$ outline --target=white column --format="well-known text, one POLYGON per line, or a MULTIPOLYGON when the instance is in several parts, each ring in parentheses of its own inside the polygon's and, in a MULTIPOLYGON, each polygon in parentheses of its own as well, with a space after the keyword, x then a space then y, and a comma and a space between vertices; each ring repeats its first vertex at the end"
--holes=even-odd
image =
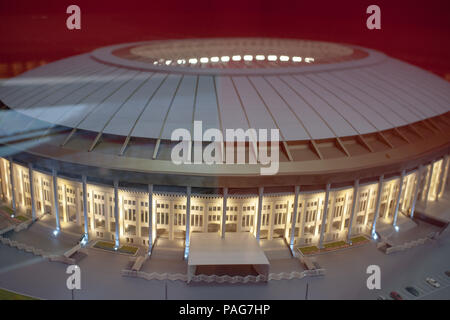
POLYGON ((104 211, 105 217, 104 215, 105 225, 105 238, 111 238, 110 235, 110 209, 111 205, 109 189, 110 190, 109 188, 104 190, 105 192, 104 197, 105 195, 105 199, 104 203, 105 207, 105 213, 104 211))
MULTIPOLYGON (((348 229, 347 238, 347 242, 351 244, 351 235, 353 222, 354 216, 356 209, 356 205, 358 200, 359 190, 359 179, 356 179, 354 183, 353 192, 352 203, 351 212, 348 229)), ((370 204, 370 193, 367 198, 367 208, 370 204)), ((345 212, 344 214, 344 221, 345 219, 345 212)))
POLYGON ((399 185, 398 194, 397 196, 395 209, 393 222, 393 226, 396 227, 398 214, 400 202, 403 187, 403 183, 405 174, 405 170, 404 169, 401 173, 401 175, 399 185))
POLYGON ((14 213, 14 215, 16 214, 16 210, 17 208, 16 203, 15 186, 15 182, 13 168, 13 163, 12 158, 9 159, 10 169, 10 179, 12 194, 12 209, 14 213))
POLYGON ((443 195, 447 186, 448 172, 450 164, 450 158, 447 154, 447 161, 445 166, 445 170, 442 182, 441 183, 440 191, 439 196, 440 197, 443 195))
POLYGON ((22 204, 22 208, 26 211, 28 207, 28 206, 26 203, 27 194, 27 190, 25 188, 25 182, 26 180, 24 176, 26 173, 25 174, 25 170, 22 169, 22 166, 20 166, 18 171, 20 182, 20 188, 22 196, 21 199, 22 204))
POLYGON ((120 245, 120 239, 119 226, 120 222, 119 215, 119 196, 118 187, 119 183, 118 180, 114 180, 114 207, 115 227, 115 248, 118 249, 120 245))
POLYGON ((408 199, 408 192, 410 184, 410 177, 406 177, 405 175, 406 179, 406 183, 404 187, 404 192, 402 201, 401 210, 404 211, 405 205, 409 200, 408 199))
POLYGON ((149 239, 149 246, 148 253, 150 256, 153 248, 153 241, 154 229, 155 225, 153 223, 153 185, 149 183, 148 188, 148 194, 149 192, 148 201, 148 211, 149 239))
POLYGON ((270 222, 269 228, 269 232, 268 239, 271 240, 273 239, 274 223, 274 203, 273 199, 270 203, 269 218, 269 224, 270 222))
POLYGON ((169 202, 169 240, 173 240, 174 238, 174 232, 173 227, 174 217, 173 206, 173 202, 171 199, 169 202))
POLYGON ((87 193, 89 198, 88 201, 90 210, 88 212, 92 213, 91 214, 90 225, 90 229, 93 231, 95 231, 95 209, 94 211, 95 204, 94 195, 95 191, 91 188, 91 191, 87 193))
POLYGON ((187 259, 189 255, 190 235, 190 220, 191 200, 191 186, 188 186, 186 192, 187 201, 186 202, 186 230, 185 243, 185 247, 184 258, 187 259))
POLYGON ((66 184, 63 184, 63 203, 63 221, 67 223, 69 219, 68 218, 68 213, 67 196, 66 184))
MULTIPOLYGON (((135 223, 136 233, 136 237, 138 237, 140 242, 141 234, 141 221, 143 212, 141 212, 145 207, 146 206, 141 206, 141 202, 137 192, 136 194, 136 208, 135 206, 136 214, 136 221, 134 221, 135 223)), ((145 218, 145 213, 144 216, 145 218)))
POLYGON ((259 243, 260 238, 261 222, 262 214, 262 210, 263 196, 264 188, 262 187, 261 186, 258 190, 259 195, 258 196, 257 220, 256 233, 256 239, 259 243))
POLYGON ((26 210, 25 198, 26 198, 24 187, 23 174, 21 166, 19 166, 18 170, 18 174, 20 190, 22 195, 21 200, 21 206, 26 210))
POLYGON ((41 175, 39 179, 40 186, 39 191, 40 189, 41 208, 41 215, 44 215, 45 213, 45 205, 44 192, 43 179, 41 175))
POLYGON ((4 160, 6 159, 2 159, 2 161, 0 164, 3 166, 4 176, 5 181, 4 182, 6 194, 8 201, 10 198, 10 187, 9 189, 10 184, 8 180, 9 180, 8 175, 7 165, 7 161, 4 160))
POLYGON ((30 162, 28 166, 29 168, 29 183, 30 187, 31 203, 32 219, 33 221, 36 220, 36 211, 35 204, 34 189, 34 185, 33 174, 32 165, 30 162))
POLYGON ((303 199, 303 198, 301 199, 303 206, 302 204, 303 216, 301 219, 301 226, 299 231, 300 233, 300 240, 304 240, 303 239, 305 235, 305 231, 306 221, 307 215, 306 217, 307 209, 306 211, 308 200, 307 198, 303 199))
POLYGON ((284 223, 284 238, 287 244, 290 240, 288 236, 290 235, 289 234, 288 222, 290 218, 290 206, 291 202, 292 201, 288 200, 286 202, 286 207, 285 214, 286 220, 284 223))
POLYGON ((411 207, 410 217, 411 219, 414 217, 414 213, 417 200, 421 182, 421 177, 423 169, 423 167, 421 164, 417 172, 417 179, 416 184, 414 188, 414 194, 413 201, 411 207))
POLYGON ((340 234, 344 229, 345 227, 345 222, 348 210, 348 192, 345 192, 344 195, 344 203, 342 208, 342 212, 341 223, 339 229, 340 234))
POLYGON ((3 169, 2 170, 3 164, 3 160, 4 159, 0 158, 0 194, 2 197, 3 200, 4 190, 5 190, 4 186, 3 169))
MULTIPOLYGON (((80 192, 78 187, 76 187, 74 188, 75 192, 76 212, 76 223, 77 225, 81 225, 81 221, 80 217, 81 213, 80 202, 80 198, 79 194, 80 192)), ((77 183, 76 185, 78 185, 77 183)))
POLYGON ((84 235, 86 242, 89 240, 88 217, 88 212, 87 208, 88 204, 87 197, 87 177, 83 175, 82 178, 83 199, 83 203, 84 223, 84 235))
POLYGON ((0 158, 0 186, 2 198, 2 201, 5 196, 5 189, 6 191, 5 184, 5 179, 3 173, 3 160, 4 159, 0 158))
POLYGON ((388 196, 386 204, 386 213, 385 219, 387 219, 390 213, 390 204, 392 196, 393 190, 395 190, 395 181, 392 181, 388 189, 388 196))
POLYGON ((434 166, 434 162, 435 164, 434 160, 430 165, 430 170, 428 179, 426 187, 426 190, 424 202, 424 208, 426 208, 427 207, 429 192, 431 188, 431 183, 433 174, 434 166))
POLYGON ((376 201, 376 205, 374 217, 372 225, 371 235, 373 237, 376 231, 376 225, 379 213, 381 201, 381 195, 383 191, 383 185, 384 175, 379 176, 378 189, 376 201))
POLYGON ((7 163, 6 159, 1 159, 0 164, 0 165, 2 168, 2 177, 3 189, 3 193, 6 198, 5 200, 4 198, 5 202, 7 198, 9 202, 10 196, 10 190, 9 186, 10 186, 9 180, 7 167, 7 163))
POLYGON ((203 232, 206 233, 208 232, 208 202, 206 197, 203 201, 204 206, 203 219, 203 232))
POLYGON ((11 183, 7 183, 8 178, 10 181, 10 177, 8 177, 8 162, 5 160, 3 163, 4 171, 5 183, 5 187, 8 199, 9 200, 11 196, 10 191, 10 187, 11 183))
POLYGON ((439 173, 439 177, 437 183, 438 184, 436 188, 436 202, 437 200, 438 202, 441 191, 443 183, 445 170, 447 166, 447 156, 444 156, 442 159, 441 165, 441 169, 439 173))
POLYGON ((4 163, 2 158, 0 158, 0 176, 1 184, 2 194, 3 198, 7 196, 7 191, 6 176, 6 172, 4 172, 4 163))
POLYGON ((242 207, 243 207, 242 203, 242 199, 239 199, 238 202, 238 219, 237 232, 241 232, 242 230, 242 207))
POLYGON ((55 214, 56 224, 56 230, 59 231, 60 229, 59 209, 58 189, 57 186, 57 172, 54 168, 52 171, 53 185, 54 205, 55 214))
POLYGON ((326 226, 327 217, 328 205, 330 189, 330 184, 329 182, 326 186, 326 191, 324 207, 322 215, 323 215, 322 218, 321 231, 319 241, 319 248, 323 248, 323 242, 324 234, 326 226))
POLYGON ((222 231, 221 237, 224 238, 225 238, 226 228, 226 210, 228 193, 228 189, 229 188, 225 187, 223 189, 223 197, 222 218, 221 233, 222 231))
POLYGON ((295 232, 296 223, 298 211, 298 200, 300 188, 300 186, 295 186, 294 194, 293 213, 291 227, 290 245, 290 249, 293 256, 294 254, 295 232))
POLYGON ((373 191, 372 188, 369 188, 368 192, 367 201, 366 209, 364 211, 364 220, 363 225, 365 229, 367 225, 368 215, 369 217, 369 211, 371 211, 371 209, 369 209, 370 205, 370 201, 372 196, 373 191))

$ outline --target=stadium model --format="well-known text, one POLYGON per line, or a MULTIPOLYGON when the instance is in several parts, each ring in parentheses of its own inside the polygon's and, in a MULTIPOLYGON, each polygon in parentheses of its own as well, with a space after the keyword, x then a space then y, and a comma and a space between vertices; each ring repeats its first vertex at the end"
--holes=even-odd
MULTIPOLYGON (((150 253, 156 238, 184 239, 188 256, 191 233, 214 233, 226 238, 231 233, 247 232, 259 239, 284 238, 293 253, 298 247, 315 245, 322 248, 327 242, 342 240, 348 242, 358 234, 377 238, 377 228, 384 225, 398 226, 399 216, 412 217, 417 202, 437 201, 444 191, 448 174, 450 142, 450 84, 437 76, 373 50, 350 45, 288 39, 228 38, 155 41, 114 45, 44 65, 6 81, 0 89, 2 108, 0 123, 2 151, 0 162, 0 196, 16 212, 34 218, 47 214, 54 215, 57 230, 77 226, 85 235, 85 240, 100 239, 115 241, 116 246, 127 243, 148 246, 150 253), (170 151, 177 142, 171 140, 172 131, 180 127, 192 131, 194 121, 202 121, 203 129, 279 129, 279 172, 274 175, 260 175, 261 164, 173 164, 170 151)), ((245 143, 247 156, 254 151, 250 143, 245 143)), ((223 158, 228 148, 222 145, 219 149, 223 158)))

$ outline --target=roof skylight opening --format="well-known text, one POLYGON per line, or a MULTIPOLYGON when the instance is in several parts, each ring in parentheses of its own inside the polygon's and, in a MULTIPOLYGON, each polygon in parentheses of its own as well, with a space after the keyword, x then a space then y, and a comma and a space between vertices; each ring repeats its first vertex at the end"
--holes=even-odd
POLYGON ((232 55, 232 60, 235 61, 241 61, 241 56, 239 55, 234 55, 233 57, 232 55))
POLYGON ((222 62, 228 62, 230 59, 230 57, 228 56, 222 56, 221 59, 222 62))

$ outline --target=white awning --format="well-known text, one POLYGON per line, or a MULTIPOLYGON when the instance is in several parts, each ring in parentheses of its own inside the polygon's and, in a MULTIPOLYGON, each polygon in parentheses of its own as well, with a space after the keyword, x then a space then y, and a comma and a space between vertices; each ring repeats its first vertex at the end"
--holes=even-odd
POLYGON ((221 236, 215 233, 191 233, 188 264, 188 275, 189 281, 194 274, 197 266, 232 265, 250 265, 254 266, 258 273, 268 276, 269 262, 254 236, 250 233, 246 232, 240 233, 227 233, 225 238, 221 238, 221 236))

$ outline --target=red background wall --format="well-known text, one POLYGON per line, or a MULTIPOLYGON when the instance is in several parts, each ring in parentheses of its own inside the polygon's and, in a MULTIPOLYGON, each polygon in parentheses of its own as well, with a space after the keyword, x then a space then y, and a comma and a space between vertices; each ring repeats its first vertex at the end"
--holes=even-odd
POLYGON ((316 0, 268 1, 233 1, 202 0, 198 1, 152 1, 58 0, 0 0, 0 74, 7 76, 20 73, 23 67, 16 64, 34 66, 39 60, 43 63, 91 50, 97 47, 116 43, 155 39, 226 36, 257 36, 303 38, 356 44, 376 49, 434 72, 450 79, 450 0, 411 1, 399 0, 370 0, 320 1, 316 0), (82 14, 82 31, 69 31, 66 27, 66 7, 71 4, 80 5, 82 14), (366 28, 366 7, 371 4, 380 5, 382 30, 371 31, 366 28))

